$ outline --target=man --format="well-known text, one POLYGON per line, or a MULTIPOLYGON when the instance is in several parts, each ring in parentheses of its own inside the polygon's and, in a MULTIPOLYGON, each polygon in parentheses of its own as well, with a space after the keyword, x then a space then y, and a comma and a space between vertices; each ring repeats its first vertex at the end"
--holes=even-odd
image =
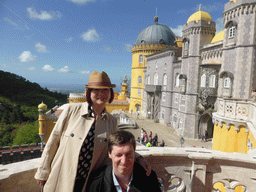
POLYGON ((121 130, 110 135, 108 139, 108 154, 112 162, 108 165, 99 169, 93 173, 90 177, 88 182, 89 192, 148 192, 150 191, 159 192, 161 191, 155 171, 151 171, 150 176, 146 176, 145 171, 139 164, 135 162, 135 152, 136 144, 134 136, 129 132, 121 130))

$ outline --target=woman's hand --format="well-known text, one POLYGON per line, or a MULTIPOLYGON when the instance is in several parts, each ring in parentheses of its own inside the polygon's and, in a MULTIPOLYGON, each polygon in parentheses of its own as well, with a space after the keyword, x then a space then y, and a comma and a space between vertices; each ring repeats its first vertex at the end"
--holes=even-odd
POLYGON ((43 186, 45 185, 46 181, 47 180, 37 180, 37 184, 42 187, 43 186))
POLYGON ((148 176, 151 174, 151 166, 148 161, 146 161, 142 156, 138 156, 140 157, 136 158, 136 161, 145 169, 147 177, 148 176))

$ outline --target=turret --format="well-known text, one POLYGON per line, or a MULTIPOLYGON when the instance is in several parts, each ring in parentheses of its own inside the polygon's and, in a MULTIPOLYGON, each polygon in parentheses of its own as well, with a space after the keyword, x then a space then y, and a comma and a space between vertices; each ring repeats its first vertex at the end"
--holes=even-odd
POLYGON ((47 130, 46 127, 46 115, 47 105, 42 102, 42 103, 38 105, 39 117, 39 135, 41 139, 42 142, 45 143, 45 139, 46 131, 47 130))

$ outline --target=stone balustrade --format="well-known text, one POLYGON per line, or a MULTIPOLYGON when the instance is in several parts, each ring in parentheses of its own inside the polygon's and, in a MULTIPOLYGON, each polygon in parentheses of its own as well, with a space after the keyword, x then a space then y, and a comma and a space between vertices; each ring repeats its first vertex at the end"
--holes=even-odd
POLYGON ((213 123, 217 125, 218 121, 222 127, 222 123, 226 123, 229 128, 230 123, 231 124, 235 125, 236 129, 239 130, 239 125, 243 125, 246 127, 250 127, 251 131, 256 133, 256 103, 250 100, 227 99, 225 99, 217 98, 218 105, 217 103, 217 107, 218 106, 217 112, 213 113, 213 123))
MULTIPOLYGON (((225 186, 226 192, 233 192, 237 186, 243 186, 244 191, 253 192, 256 188, 256 182, 255 184, 256 174, 255 168, 256 164, 256 153, 244 154, 233 154, 216 151, 208 150, 204 148, 187 148, 155 147, 147 148, 143 146, 138 146, 137 151, 147 159, 163 183, 162 187, 163 191, 176 192, 210 192, 217 191, 212 187, 217 183, 221 183, 225 186)), ((33 177, 40 159, 41 158, 36 158, 36 159, 4 165, 0 165, 0 191, 7 191, 32 192, 40 191, 33 177)))

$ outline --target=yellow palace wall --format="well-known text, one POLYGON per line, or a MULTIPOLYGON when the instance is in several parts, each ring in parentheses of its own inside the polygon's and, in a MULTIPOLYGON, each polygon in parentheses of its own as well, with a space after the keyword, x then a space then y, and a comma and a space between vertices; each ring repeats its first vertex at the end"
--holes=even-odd
POLYGON ((256 142, 255 138, 253 136, 250 130, 249 130, 248 134, 246 131, 246 127, 244 126, 240 126, 238 131, 235 130, 235 126, 231 124, 229 129, 226 128, 226 124, 224 122, 222 127, 220 127, 219 123, 216 125, 214 125, 214 129, 213 140, 212 148, 213 150, 217 150, 225 152, 233 153, 234 152, 247 154, 249 149, 247 145, 248 141, 248 138, 250 138, 250 142, 253 144, 253 148, 255 148, 256 142))
POLYGON ((140 45, 132 48, 132 62, 131 81, 130 101, 130 104, 129 111, 133 110, 135 113, 136 109, 136 106, 134 105, 138 104, 141 106, 141 110, 140 113, 142 110, 143 90, 144 78, 144 69, 146 66, 146 60, 145 55, 149 55, 165 49, 169 48, 169 46, 163 45, 140 45), (140 76, 142 77, 142 81, 140 85, 138 83, 138 76, 140 76), (143 61, 141 64, 139 61, 139 56, 142 55, 143 55, 143 61), (138 93, 138 89, 141 89, 141 94, 139 97, 138 93))

